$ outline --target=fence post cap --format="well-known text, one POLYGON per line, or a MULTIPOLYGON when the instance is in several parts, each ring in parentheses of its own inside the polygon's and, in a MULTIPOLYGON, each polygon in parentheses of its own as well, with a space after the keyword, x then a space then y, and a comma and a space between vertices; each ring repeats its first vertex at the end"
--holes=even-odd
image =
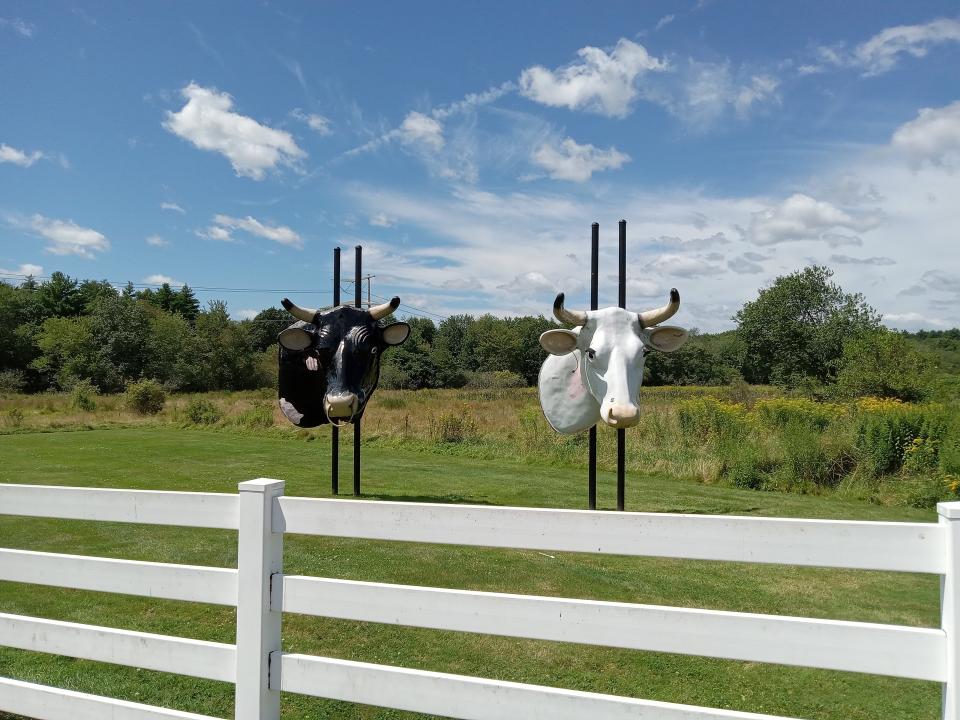
POLYGON ((286 483, 280 480, 265 478, 259 478, 242 482, 238 484, 238 488, 239 492, 253 492, 257 493, 278 492, 282 492, 286 483))
POLYGON ((947 519, 960 519, 960 501, 953 501, 949 502, 942 502, 937 504, 937 511, 940 516, 947 519))

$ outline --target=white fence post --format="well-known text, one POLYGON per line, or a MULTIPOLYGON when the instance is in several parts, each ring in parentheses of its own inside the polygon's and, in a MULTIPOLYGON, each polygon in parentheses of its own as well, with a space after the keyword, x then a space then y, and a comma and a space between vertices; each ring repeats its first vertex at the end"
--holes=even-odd
POLYGON ((960 637, 960 502, 938 503, 939 522, 945 530, 946 554, 946 569, 941 578, 941 627, 945 631, 947 655, 946 659, 947 679, 943 686, 942 720, 960 720, 960 637))
POLYGON ((260 478, 239 484, 238 594, 237 601, 235 720, 280 720, 280 691, 269 687, 270 653, 281 650, 281 611, 271 609, 271 576, 282 571, 283 551, 283 534, 272 532, 272 507, 274 499, 283 494, 284 481, 260 478))

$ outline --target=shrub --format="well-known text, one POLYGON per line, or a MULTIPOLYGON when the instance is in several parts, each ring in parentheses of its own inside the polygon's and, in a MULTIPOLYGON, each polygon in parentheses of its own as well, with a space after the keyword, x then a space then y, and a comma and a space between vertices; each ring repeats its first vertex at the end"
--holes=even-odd
POLYGON ((875 476, 895 472, 901 469, 910 447, 917 438, 922 440, 921 449, 910 453, 920 455, 931 452, 935 454, 948 431, 948 419, 943 407, 935 405, 918 406, 890 400, 867 399, 859 403, 861 411, 855 427, 855 447, 861 455, 865 469, 875 476))
POLYGON ((927 399, 933 390, 933 363, 928 356, 916 349, 903 335, 883 329, 879 329, 855 337, 844 344, 837 384, 839 391, 849 396, 863 396, 868 395, 914 401, 927 399))
POLYGON ((24 414, 21 408, 13 407, 6 412, 7 422, 11 427, 18 428, 22 426, 24 418, 24 414))
POLYGON ((467 379, 465 387, 469 389, 506 389, 527 387, 527 384, 523 377, 518 374, 508 371, 500 370, 502 371, 484 372, 473 372, 467 373, 467 379))
POLYGON ((166 393, 162 386, 152 380, 147 379, 133 383, 128 386, 125 394, 128 407, 135 412, 142 415, 157 414, 162 411, 166 400, 166 393))
POLYGON ((88 412, 92 412, 96 410, 97 404, 96 399, 98 392, 96 388, 88 381, 84 380, 76 382, 71 390, 70 397, 71 406, 75 409, 88 412))
POLYGON ((222 415, 218 407, 212 402, 203 398, 194 398, 188 404, 185 409, 185 414, 187 418, 191 423, 199 425, 210 425, 214 424, 220 420, 222 415))
POLYGON ((258 402, 237 416, 236 423, 241 426, 248 429, 259 429, 272 427, 274 423, 274 407, 272 403, 258 402))
POLYGON ((472 419, 466 411, 462 411, 445 413, 432 418, 430 428, 432 437, 435 441, 445 443, 463 443, 476 439, 477 433, 476 425, 472 419))
POLYGON ((15 393, 23 391, 27 384, 26 377, 22 370, 14 369, 0 371, 0 393, 15 393))
POLYGON ((710 397, 702 397, 682 401, 678 405, 678 416, 681 429, 688 440, 699 441, 706 439, 721 439, 742 437, 748 434, 753 428, 749 414, 742 406, 717 400, 710 397))
POLYGON ((757 402, 754 409, 765 423, 776 428, 783 428, 789 425, 797 425, 821 432, 826 429, 833 420, 840 417, 845 413, 842 406, 830 403, 819 403, 808 399, 798 398, 776 398, 757 402))

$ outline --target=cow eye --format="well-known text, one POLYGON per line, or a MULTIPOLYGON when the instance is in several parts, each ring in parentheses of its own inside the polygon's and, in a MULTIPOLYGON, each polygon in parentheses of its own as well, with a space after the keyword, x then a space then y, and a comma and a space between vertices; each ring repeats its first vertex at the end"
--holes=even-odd
POLYGON ((378 347, 374 346, 371 350, 370 352, 372 356, 375 356, 378 352, 378 347))
POLYGON ((589 360, 594 360, 596 356, 596 352, 593 348, 588 348, 587 353, 589 360))

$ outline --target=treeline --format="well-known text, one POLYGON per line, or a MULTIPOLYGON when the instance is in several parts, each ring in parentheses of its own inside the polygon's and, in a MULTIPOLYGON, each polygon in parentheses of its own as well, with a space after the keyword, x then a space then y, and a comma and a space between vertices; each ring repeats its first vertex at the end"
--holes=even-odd
MULTIPOLYGON (((215 299, 202 308, 190 287, 136 290, 131 283, 119 290, 106 281, 78 280, 57 272, 41 284, 30 278, 18 286, 0 282, 0 390, 38 391, 70 389, 83 382, 102 392, 119 392, 132 382, 151 378, 172 391, 232 390, 271 387, 276 383, 276 336, 294 320, 281 308, 267 308, 251 320, 231 320, 225 302, 215 299)), ((760 384, 776 384, 815 395, 874 395, 911 400, 929 396, 943 372, 960 366, 960 331, 923 331, 912 336, 883 330, 878 314, 858 295, 848 294, 832 282, 829 268, 813 266, 779 278, 733 316, 737 330, 714 335, 691 332, 692 339, 677 352, 648 354, 644 383, 650 385, 723 385, 739 380, 760 384)), ((544 317, 498 318, 491 316, 454 315, 437 324, 426 318, 409 318, 412 331, 408 341, 384 354, 380 385, 397 389, 460 387, 521 387, 535 384, 545 354, 538 343, 539 334, 557 325, 544 317)))

